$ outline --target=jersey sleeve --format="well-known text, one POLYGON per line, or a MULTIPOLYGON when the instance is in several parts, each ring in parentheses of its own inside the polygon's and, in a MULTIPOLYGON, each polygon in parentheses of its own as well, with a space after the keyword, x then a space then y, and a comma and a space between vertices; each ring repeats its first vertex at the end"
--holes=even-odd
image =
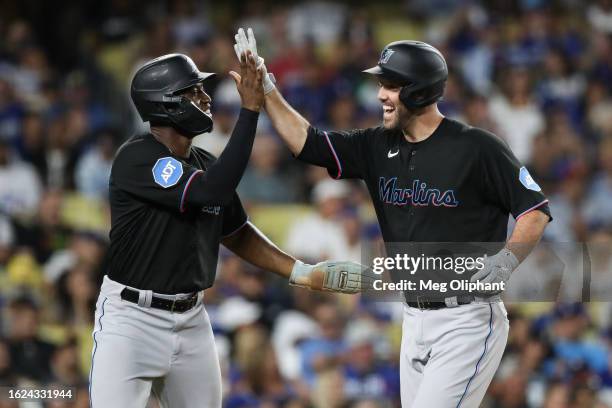
POLYGON ((233 199, 229 205, 224 206, 223 213, 222 236, 224 238, 235 233, 247 223, 248 217, 244 209, 238 194, 234 193, 233 199))
POLYGON ((367 162, 365 153, 367 150, 367 129, 360 129, 356 130, 339 132, 335 131, 323 131, 311 126, 308 130, 306 142, 301 152, 296 158, 307 163, 327 168, 329 175, 335 179, 352 178, 364 178, 367 162))
POLYGON ((522 216, 536 209, 546 213, 552 221, 547 199, 538 184, 531 176, 526 167, 522 165, 505 142, 494 135, 478 129, 472 131, 478 133, 477 137, 480 147, 480 170, 484 177, 484 188, 487 196, 506 210, 517 220, 522 216))
POLYGON ((181 212, 185 212, 185 194, 194 178, 202 174, 202 170, 196 168, 185 162, 154 146, 148 145, 146 141, 137 141, 124 146, 117 155, 112 166, 110 182, 117 188, 143 201, 181 212))

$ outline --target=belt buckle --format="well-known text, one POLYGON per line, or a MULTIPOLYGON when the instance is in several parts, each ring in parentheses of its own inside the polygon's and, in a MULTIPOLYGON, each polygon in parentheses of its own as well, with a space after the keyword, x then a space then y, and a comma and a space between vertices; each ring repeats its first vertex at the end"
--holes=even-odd
POLYGON ((423 310, 427 308, 428 304, 430 305, 431 303, 426 297, 422 296, 417 296, 416 300, 417 304, 417 307, 421 310, 423 310))

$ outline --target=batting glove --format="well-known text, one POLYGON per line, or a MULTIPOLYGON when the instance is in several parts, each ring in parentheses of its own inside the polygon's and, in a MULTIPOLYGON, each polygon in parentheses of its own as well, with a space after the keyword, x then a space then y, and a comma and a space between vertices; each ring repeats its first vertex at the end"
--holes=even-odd
POLYGON ((300 261, 295 262, 289 281, 290 284, 311 289, 328 291, 352 294, 365 291, 372 287, 375 276, 369 272, 368 268, 358 263, 352 262, 344 262, 326 261, 313 265, 304 264, 300 261))
MULTIPOLYGON (((513 253, 509 249, 505 248, 498 253, 490 257, 485 256, 483 268, 473 275, 469 281, 474 282, 479 281, 484 284, 491 283, 506 283, 510 278, 511 273, 518 267, 519 261, 513 253)), ((483 291, 479 293, 490 295, 495 295, 503 292, 501 291, 483 291)))
POLYGON ((256 42, 252 28, 248 28, 246 35, 243 28, 240 27, 235 37, 234 49, 239 61, 242 54, 249 50, 256 60, 256 66, 263 71, 263 80, 264 94, 267 94, 271 92, 275 89, 275 79, 272 73, 268 73, 263 58, 258 55, 256 42))

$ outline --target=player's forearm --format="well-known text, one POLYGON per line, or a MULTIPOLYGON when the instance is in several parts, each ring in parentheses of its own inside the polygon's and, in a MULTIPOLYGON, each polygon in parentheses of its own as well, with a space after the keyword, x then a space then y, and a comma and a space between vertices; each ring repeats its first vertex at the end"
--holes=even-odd
POLYGON ((192 206, 221 205, 229 204, 246 168, 252 150, 259 113, 243 108, 226 147, 216 162, 200 176, 194 178, 187 194, 187 202, 192 206))
POLYGON ((296 260, 292 257, 281 250, 253 225, 249 222, 236 233, 222 241, 225 246, 237 255, 248 262, 262 269, 270 271, 283 277, 289 279, 296 260))
POLYGON ((300 153, 306 141, 307 133, 310 124, 305 118, 289 105, 277 89, 276 89, 266 95, 265 100, 265 108, 275 128, 292 153, 296 156, 300 153))
POLYGON ((515 226, 512 234, 508 241, 506 247, 516 256, 520 263, 528 256, 540 240, 549 221, 548 215, 540 211, 536 210, 528 213, 519 218, 515 226))

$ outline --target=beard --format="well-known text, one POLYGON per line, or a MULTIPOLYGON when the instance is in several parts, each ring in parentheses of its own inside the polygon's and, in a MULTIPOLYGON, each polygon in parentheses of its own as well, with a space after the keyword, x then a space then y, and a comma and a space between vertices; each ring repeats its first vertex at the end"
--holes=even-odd
POLYGON ((415 118, 421 114, 422 109, 410 109, 406 107, 402 103, 396 105, 392 117, 385 119, 383 116, 383 128, 391 130, 402 130, 406 128, 415 118))

